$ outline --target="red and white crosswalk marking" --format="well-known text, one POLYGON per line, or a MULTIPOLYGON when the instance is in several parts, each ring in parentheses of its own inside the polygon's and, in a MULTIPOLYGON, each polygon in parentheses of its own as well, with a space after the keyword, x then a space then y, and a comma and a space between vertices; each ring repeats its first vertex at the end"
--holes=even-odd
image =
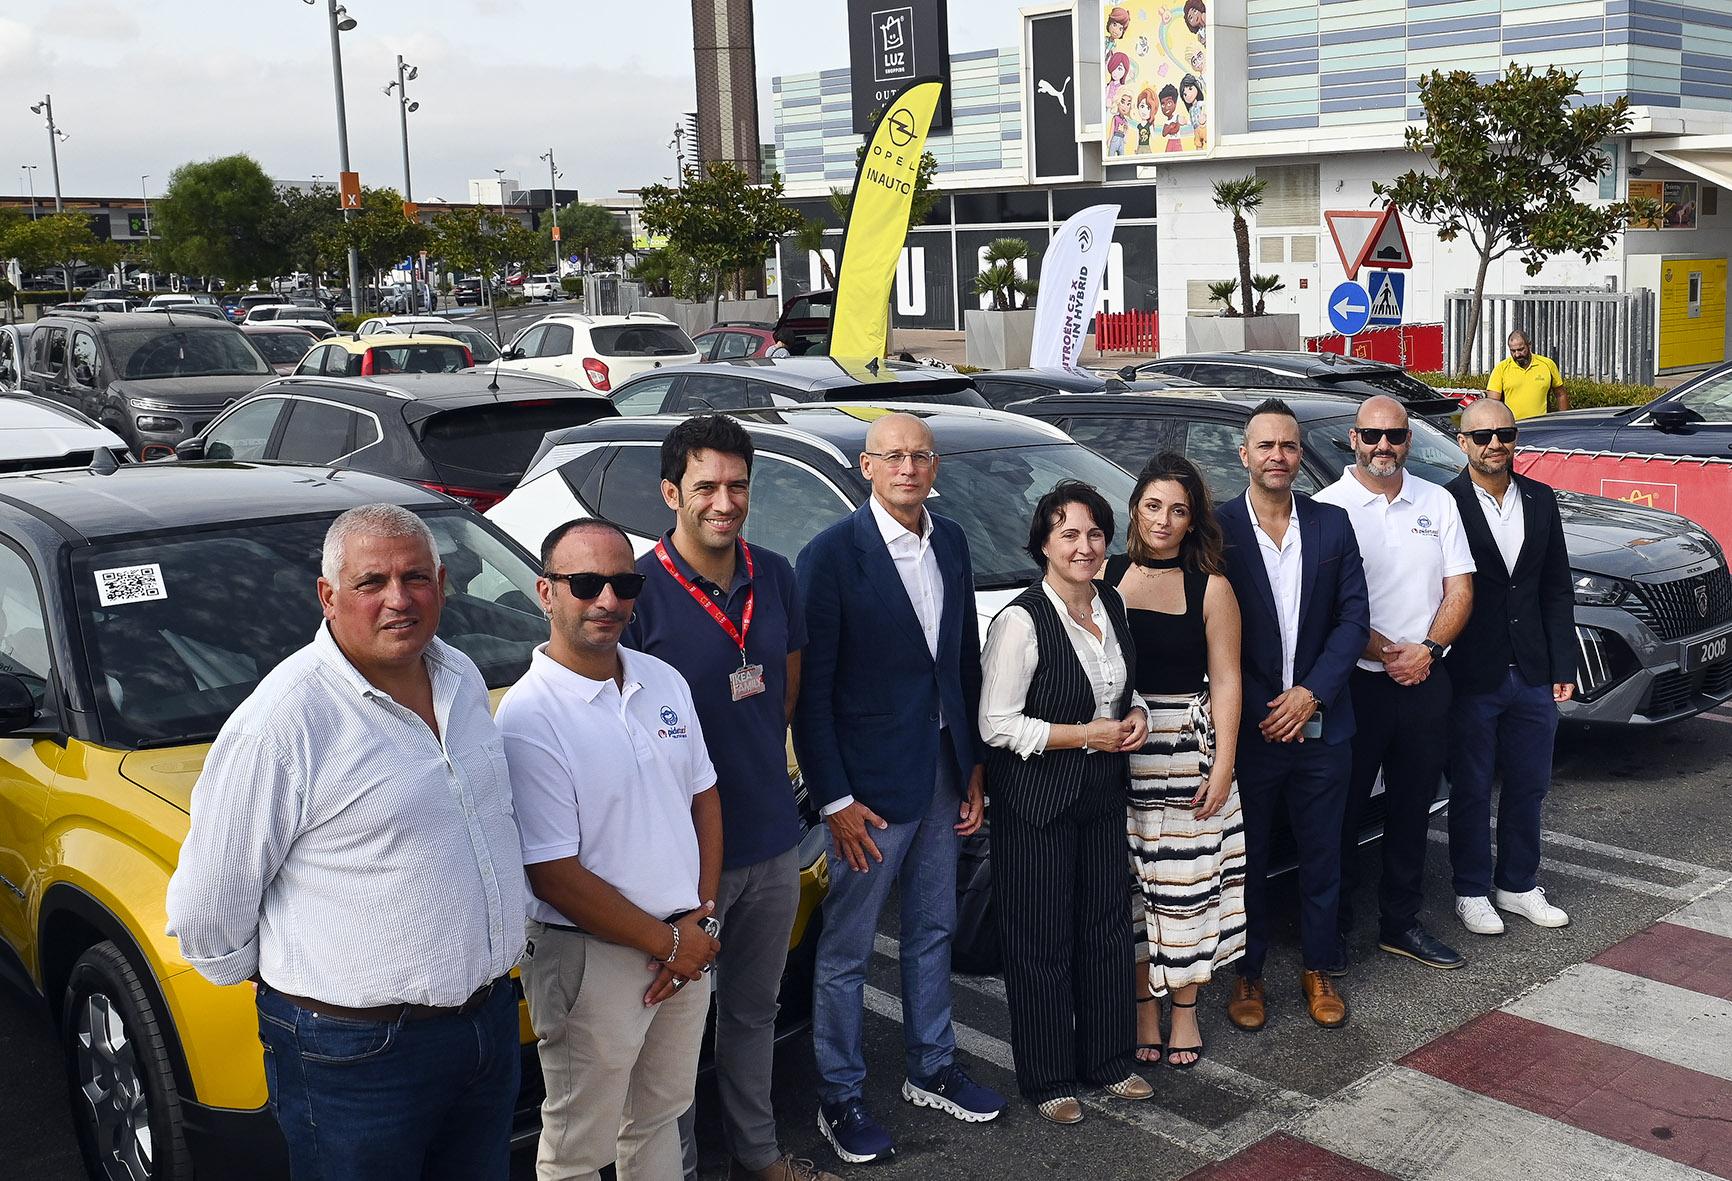
POLYGON ((1732 1177, 1732 890, 1723 889, 1700 899, 1543 985, 1359 1080, 1273 1135, 1193 1174, 1189 1181, 1493 1181, 1678 1181, 1732 1177))

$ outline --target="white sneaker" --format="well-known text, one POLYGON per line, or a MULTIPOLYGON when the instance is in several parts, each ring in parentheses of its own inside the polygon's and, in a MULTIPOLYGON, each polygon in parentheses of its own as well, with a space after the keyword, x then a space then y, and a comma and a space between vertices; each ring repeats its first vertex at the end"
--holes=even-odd
POLYGON ((1457 896, 1455 900, 1455 912, 1462 923, 1471 932, 1479 935, 1494 936, 1503 934, 1505 929, 1504 923, 1494 910, 1489 900, 1483 896, 1467 897, 1457 896))
POLYGON ((1548 902, 1543 888, 1536 888, 1519 894, 1494 889, 1493 900, 1497 908, 1520 915, 1539 927, 1556 928, 1567 926, 1570 920, 1566 912, 1548 902))

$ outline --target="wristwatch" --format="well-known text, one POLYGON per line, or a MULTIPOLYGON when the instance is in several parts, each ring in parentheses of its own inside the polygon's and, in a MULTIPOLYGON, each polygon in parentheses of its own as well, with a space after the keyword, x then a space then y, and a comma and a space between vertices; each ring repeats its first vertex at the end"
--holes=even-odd
POLYGON ((1443 658, 1446 652, 1445 646, 1431 639, 1428 638, 1422 641, 1422 646, 1428 650, 1434 660, 1439 660, 1443 658))

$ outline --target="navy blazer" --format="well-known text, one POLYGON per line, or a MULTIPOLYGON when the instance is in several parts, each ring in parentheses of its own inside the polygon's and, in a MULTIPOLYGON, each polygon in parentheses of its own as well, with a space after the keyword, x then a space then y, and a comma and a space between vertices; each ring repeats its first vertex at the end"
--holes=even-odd
POLYGON ((940 713, 952 740, 959 784, 964 787, 981 758, 976 726, 981 683, 980 646, 969 553, 963 530, 953 521, 933 513, 932 547, 942 579, 943 601, 936 662, 929 651, 923 631, 868 503, 819 534, 801 552, 794 567, 809 634, 801 666, 801 690, 793 724, 794 745, 808 793, 820 807, 850 795, 889 822, 919 820, 931 803, 940 755, 940 713))
MULTIPOLYGON (((1355 725, 1348 680, 1369 639, 1369 603, 1362 561, 1350 519, 1344 510, 1295 493, 1301 540, 1301 599, 1294 668, 1295 685, 1303 685, 1318 698, 1323 710, 1323 740, 1332 746, 1351 738, 1355 725)), ((1236 595, 1242 622, 1241 650, 1243 697, 1240 750, 1263 741, 1257 727, 1268 715, 1267 703, 1282 693, 1282 638, 1273 592, 1253 530, 1250 510, 1243 495, 1224 501, 1217 510, 1225 537, 1225 573, 1236 595)))

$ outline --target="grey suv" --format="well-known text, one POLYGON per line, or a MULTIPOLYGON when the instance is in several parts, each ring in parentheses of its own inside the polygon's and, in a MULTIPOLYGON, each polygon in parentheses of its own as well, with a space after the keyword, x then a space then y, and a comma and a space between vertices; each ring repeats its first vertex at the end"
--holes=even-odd
POLYGON ((709 411, 728 412, 834 401, 887 400, 980 408, 990 407, 969 376, 951 370, 894 361, 878 362, 872 370, 850 368, 829 357, 816 355, 774 359, 733 359, 725 361, 663 366, 638 374, 609 393, 622 416, 709 411))
POLYGON ((175 444, 198 431, 227 405, 275 376, 274 370, 239 328, 227 322, 177 313, 171 307, 156 314, 56 312, 42 318, 32 332, 22 380, 23 389, 70 406, 119 434, 140 461, 172 455, 175 444))

